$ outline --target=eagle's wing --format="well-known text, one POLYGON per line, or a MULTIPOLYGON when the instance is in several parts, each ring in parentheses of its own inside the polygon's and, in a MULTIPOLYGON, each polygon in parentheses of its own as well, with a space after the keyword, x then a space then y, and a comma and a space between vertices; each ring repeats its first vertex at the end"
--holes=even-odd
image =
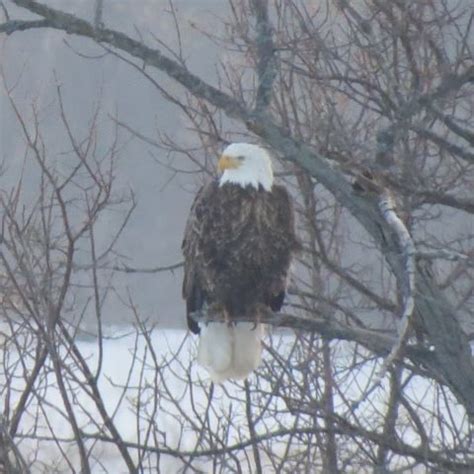
POLYGON ((207 221, 212 215, 208 208, 213 204, 213 197, 216 187, 216 182, 214 181, 205 185, 198 191, 191 208, 185 229, 184 238, 182 244, 182 249, 184 256, 184 276, 182 290, 182 296, 186 300, 187 314, 187 321, 189 329, 196 334, 200 332, 198 324, 190 317, 190 313, 200 310, 202 306, 204 297, 203 290, 199 278, 199 268, 202 263, 202 259, 200 242, 203 236, 203 231, 208 225, 207 221))
POLYGON ((271 220, 271 227, 273 230, 274 253, 279 256, 279 265, 273 268, 273 273, 267 298, 267 303, 273 311, 280 311, 284 301, 287 288, 290 265, 293 255, 301 250, 301 244, 296 234, 295 223, 295 216, 292 198, 286 188, 280 185, 274 185, 271 194, 269 216, 271 220))
POLYGON ((286 187, 279 185, 274 185, 272 191, 273 198, 272 203, 275 209, 273 214, 275 217, 275 229, 282 233, 285 237, 290 250, 293 252, 299 251, 301 247, 299 240, 296 234, 295 223, 295 216, 292 198, 286 188, 286 187))

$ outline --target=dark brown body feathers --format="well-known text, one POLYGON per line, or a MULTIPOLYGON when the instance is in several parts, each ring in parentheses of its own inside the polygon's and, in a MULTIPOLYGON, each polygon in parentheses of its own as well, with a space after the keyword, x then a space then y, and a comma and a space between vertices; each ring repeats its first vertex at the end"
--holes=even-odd
POLYGON ((299 247, 294 228, 294 212, 290 196, 283 186, 274 185, 271 191, 227 183, 220 187, 216 180, 200 188, 189 215, 182 247, 185 259, 183 297, 187 303, 188 325, 192 332, 199 333, 199 327, 188 315, 193 312, 200 310, 205 303, 222 305, 230 318, 245 314, 258 303, 264 303, 276 312, 281 308, 285 294, 288 272, 292 256, 299 247))

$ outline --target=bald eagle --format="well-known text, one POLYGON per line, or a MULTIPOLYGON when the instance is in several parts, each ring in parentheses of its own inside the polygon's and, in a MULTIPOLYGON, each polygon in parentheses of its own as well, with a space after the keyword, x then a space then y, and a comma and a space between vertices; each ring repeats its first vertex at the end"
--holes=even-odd
POLYGON ((213 381, 221 382, 227 379, 244 379, 259 365, 261 353, 262 325, 258 323, 258 306, 264 305, 274 311, 279 311, 283 305, 291 260, 299 245, 294 226, 294 214, 291 197, 285 187, 274 184, 272 165, 270 157, 266 150, 256 145, 235 142, 225 149, 218 163, 220 178, 205 185, 199 190, 193 203, 187 223, 182 247, 185 260, 184 267, 183 297, 186 301, 188 326, 192 333, 200 334, 197 360, 207 369, 213 381), (223 322, 196 323, 190 316, 194 313, 212 306, 222 312, 223 322), (240 316, 256 322, 236 322, 240 316))

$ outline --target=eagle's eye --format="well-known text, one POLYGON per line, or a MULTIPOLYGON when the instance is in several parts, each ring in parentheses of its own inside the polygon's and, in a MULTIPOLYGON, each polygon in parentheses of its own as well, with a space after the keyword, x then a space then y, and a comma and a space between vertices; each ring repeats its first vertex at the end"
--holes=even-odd
POLYGON ((245 157, 243 156, 237 156, 237 160, 242 161, 244 161, 245 157))

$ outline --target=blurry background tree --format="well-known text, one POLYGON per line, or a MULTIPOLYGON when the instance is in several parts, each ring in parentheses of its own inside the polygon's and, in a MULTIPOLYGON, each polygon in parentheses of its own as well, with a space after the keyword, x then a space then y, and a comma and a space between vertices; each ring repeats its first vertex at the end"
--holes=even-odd
MULTIPOLYGON (((7 470, 104 472, 134 471, 233 472, 473 472, 474 466, 471 421, 474 414, 474 367, 471 351, 474 317, 474 114, 473 7, 468 0, 317 2, 290 0, 234 0, 212 12, 197 15, 186 1, 133 3, 129 10, 166 14, 167 30, 134 28, 114 2, 44 2, 13 0, 1 2, 4 19, 0 31, 12 37, 4 44, 2 112, 17 124, 14 140, 21 165, 14 175, 7 160, 2 180, 2 415, 0 426, 0 455, 7 470), (291 189, 297 201, 299 232, 304 243, 283 315, 268 315, 268 323, 293 329, 269 332, 263 366, 248 382, 213 387, 192 363, 192 342, 181 332, 152 328, 154 312, 137 306, 139 292, 127 278, 150 290, 161 272, 177 270, 179 262, 163 267, 135 267, 137 249, 157 246, 160 264, 179 254, 179 237, 191 197, 178 186, 197 185, 215 174, 215 159, 225 144, 234 141, 255 141, 270 147, 276 159, 277 177, 291 189), (55 96, 41 102, 23 99, 24 74, 10 70, 9 48, 26 35, 44 35, 52 29, 62 42, 57 47, 78 67, 76 77, 50 72, 55 96), (134 80, 120 93, 106 81, 100 94, 124 95, 130 100, 124 110, 105 110, 101 95, 84 126, 73 111, 82 105, 75 93, 92 64, 106 64, 112 57, 135 72, 134 80), (127 187, 122 163, 132 161, 137 186, 151 178, 133 153, 133 143, 145 144, 174 184, 173 205, 166 204, 181 222, 171 231, 157 205, 158 193, 143 200, 127 187), (130 112, 144 96, 160 105, 159 115, 172 123, 172 130, 145 126, 130 112), (135 204, 161 223, 160 233, 149 232, 134 220, 135 204), (122 339, 103 321, 122 321, 131 315, 135 326, 121 326, 122 339), (204 49, 189 44, 188 32, 201 33, 204 49), (120 348, 129 358, 119 366, 120 348), (126 27, 114 28, 117 14, 126 27)), ((167 310, 152 289, 148 298, 160 310, 159 321, 175 321, 182 311, 178 300, 167 310)), ((172 283, 176 296, 180 275, 172 283)))

